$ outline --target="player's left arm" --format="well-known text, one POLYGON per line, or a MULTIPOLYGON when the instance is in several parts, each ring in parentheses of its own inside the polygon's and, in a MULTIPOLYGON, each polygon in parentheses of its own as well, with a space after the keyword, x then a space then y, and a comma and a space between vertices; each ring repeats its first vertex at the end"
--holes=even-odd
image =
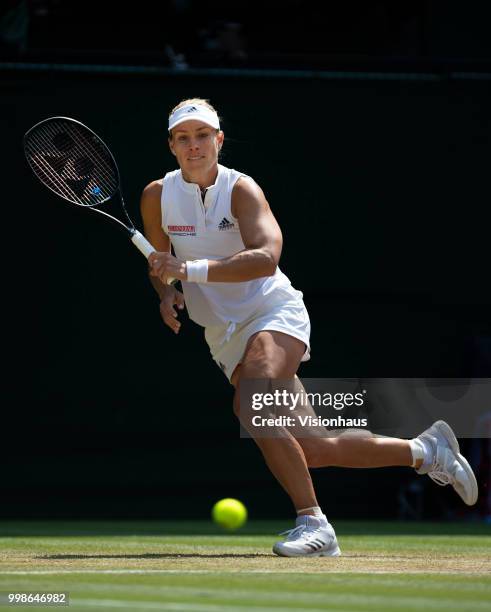
POLYGON ((271 276, 275 273, 280 258, 282 247, 282 236, 281 231, 261 188, 251 179, 242 176, 235 184, 232 194, 232 214, 237 218, 242 239, 245 249, 229 257, 218 260, 208 260, 208 281, 215 282, 242 282, 262 277, 271 276))

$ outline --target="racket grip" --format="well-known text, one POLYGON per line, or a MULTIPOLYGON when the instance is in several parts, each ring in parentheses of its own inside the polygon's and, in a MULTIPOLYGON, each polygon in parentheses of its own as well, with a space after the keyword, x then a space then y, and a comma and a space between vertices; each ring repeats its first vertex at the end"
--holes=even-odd
MULTIPOLYGON (((156 252, 156 250, 146 238, 137 230, 131 235, 131 240, 133 243, 148 260, 151 253, 156 252)), ((167 278, 167 284, 172 284, 177 279, 171 278, 167 278)))
POLYGON ((131 235, 131 240, 133 243, 147 259, 151 253, 155 252, 156 250, 141 233, 137 230, 131 235))

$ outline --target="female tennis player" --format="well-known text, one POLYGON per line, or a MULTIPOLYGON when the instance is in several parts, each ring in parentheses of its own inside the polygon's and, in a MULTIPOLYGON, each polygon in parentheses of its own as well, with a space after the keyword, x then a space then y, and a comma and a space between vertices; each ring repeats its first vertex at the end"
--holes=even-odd
MULTIPOLYGON (((202 327, 213 358, 235 388, 234 411, 240 419, 240 383, 246 379, 290 379, 298 390, 302 386, 296 375, 300 363, 310 357, 310 322, 302 297, 278 267, 282 246, 281 231, 262 190, 251 177, 217 163, 225 139, 217 113, 207 100, 196 98, 181 101, 171 112, 168 120, 169 146, 179 168, 152 182, 143 190, 141 208, 146 237, 157 249, 149 258, 151 281, 160 298, 160 311, 164 322, 177 334, 181 326, 177 311, 186 305, 190 318, 202 327), (170 278, 182 280, 183 294, 167 283, 170 278)), ((450 427, 442 421, 438 421, 412 441, 394 438, 349 436, 296 438, 285 428, 280 436, 255 438, 269 468, 290 497, 297 512, 296 524, 285 540, 275 544, 272 551, 281 556, 338 556, 340 551, 334 530, 319 506, 308 467, 336 466, 357 467, 410 466, 441 484, 451 484, 466 504, 473 505, 477 499, 477 484, 470 465, 460 453, 458 443, 450 427)))

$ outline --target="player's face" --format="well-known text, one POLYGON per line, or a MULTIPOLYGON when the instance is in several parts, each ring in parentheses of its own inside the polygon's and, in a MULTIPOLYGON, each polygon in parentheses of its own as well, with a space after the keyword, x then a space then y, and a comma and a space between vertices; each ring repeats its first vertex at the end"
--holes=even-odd
POLYGON ((181 169, 191 172, 196 171, 206 170, 217 163, 218 154, 223 142, 223 132, 218 132, 213 128, 200 121, 194 120, 190 120, 182 123, 175 127, 172 131, 172 138, 169 139, 169 145, 172 152, 176 157, 181 169))

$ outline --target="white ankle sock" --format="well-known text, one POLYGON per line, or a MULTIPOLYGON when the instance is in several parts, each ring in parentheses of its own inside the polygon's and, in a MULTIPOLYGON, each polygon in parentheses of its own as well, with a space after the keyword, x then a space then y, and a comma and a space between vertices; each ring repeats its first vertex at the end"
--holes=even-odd
POLYGON ((412 467, 416 467, 416 463, 419 459, 424 461, 425 452, 424 454, 424 447, 420 440, 415 438, 410 440, 409 439, 409 443, 412 456, 412 467))
POLYGON ((430 457, 430 453, 428 448, 426 444, 420 438, 416 438, 409 440, 410 449, 411 449, 413 464, 412 462, 412 467, 416 467, 416 462, 421 459, 423 462, 420 467, 428 465, 430 457))
POLYGON ((316 506, 312 507, 300 509, 297 510, 297 515, 300 515, 305 513, 309 510, 308 514, 314 514, 312 515, 318 518, 322 518, 324 517, 324 513, 322 511, 320 507, 316 506))

